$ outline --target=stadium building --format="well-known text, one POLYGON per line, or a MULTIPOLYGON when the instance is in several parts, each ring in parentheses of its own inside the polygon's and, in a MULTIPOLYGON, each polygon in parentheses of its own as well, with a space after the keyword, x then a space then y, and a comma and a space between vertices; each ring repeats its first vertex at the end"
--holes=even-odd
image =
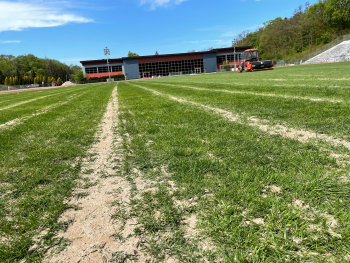
MULTIPOLYGON (((130 57, 126 57, 115 59, 109 59, 109 69, 111 75, 127 74, 128 79, 150 78, 154 76, 170 76, 190 74, 195 74, 215 72, 220 68, 224 61, 228 61, 233 65, 235 60, 237 65, 240 60, 241 60, 245 50, 252 47, 246 46, 248 47, 236 47, 234 52, 234 47, 214 49, 209 51, 173 54, 130 57)), ((80 61, 83 67, 84 75, 88 74, 89 77, 103 77, 109 75, 107 63, 107 59, 98 60, 80 61)))

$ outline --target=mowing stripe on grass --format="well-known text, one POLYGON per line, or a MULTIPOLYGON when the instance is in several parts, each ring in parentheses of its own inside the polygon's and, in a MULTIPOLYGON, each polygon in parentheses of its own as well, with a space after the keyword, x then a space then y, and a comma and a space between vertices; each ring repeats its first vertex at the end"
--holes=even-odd
POLYGON ((68 103, 72 100, 78 98, 88 92, 86 91, 74 97, 72 95, 67 101, 63 102, 60 102, 50 105, 39 111, 31 115, 25 117, 19 118, 12 120, 0 125, 0 130, 3 129, 13 128, 13 127, 23 123, 24 122, 32 118, 33 117, 41 115, 47 113, 47 112, 56 108, 60 106, 64 105, 68 103))
POLYGON ((240 114, 234 113, 218 108, 211 107, 209 106, 179 98, 150 89, 143 86, 140 86, 133 83, 127 83, 152 92, 156 95, 160 96, 164 96, 176 101, 183 103, 189 104, 209 110, 221 115, 230 121, 255 127, 259 128, 259 129, 272 135, 280 135, 286 138, 294 139, 304 143, 309 141, 313 139, 327 142, 335 146, 343 146, 350 150, 350 142, 340 139, 324 134, 318 134, 314 132, 305 130, 300 130, 288 127, 284 125, 271 125, 268 120, 260 120, 254 116, 246 117, 240 114))
POLYGON ((162 83, 158 83, 156 84, 162 85, 185 88, 198 90, 216 92, 221 92, 235 94, 245 94, 257 96, 275 97, 289 99, 298 99, 302 100, 319 101, 329 102, 336 103, 344 102, 345 101, 339 100, 328 99, 320 98, 314 98, 297 96, 283 95, 278 94, 260 93, 241 91, 219 90, 217 89, 210 89, 195 87, 181 85, 169 84, 162 83))

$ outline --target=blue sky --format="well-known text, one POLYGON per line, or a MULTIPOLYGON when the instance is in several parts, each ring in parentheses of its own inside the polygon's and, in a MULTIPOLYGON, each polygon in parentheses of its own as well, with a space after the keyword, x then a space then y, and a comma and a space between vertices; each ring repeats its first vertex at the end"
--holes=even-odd
MULTIPOLYGON (((159 54, 179 53, 194 50, 198 51, 211 47, 217 48, 230 46, 233 39, 244 30, 249 30, 253 31, 265 22, 280 17, 290 17, 299 5, 304 5, 307 0, 218 0, 214 1, 202 0, 111 0, 96 1, 88 0, 83 1, 65 0, 4 1, 0 0, 0 54, 22 55, 31 53, 38 57, 46 57, 59 60, 68 64, 79 64, 80 60, 100 59, 104 57, 103 50, 107 45, 110 49, 112 58, 127 56, 129 50, 140 55, 153 55, 157 50, 159 54)), ((309 0, 311 5, 317 0, 309 0)))

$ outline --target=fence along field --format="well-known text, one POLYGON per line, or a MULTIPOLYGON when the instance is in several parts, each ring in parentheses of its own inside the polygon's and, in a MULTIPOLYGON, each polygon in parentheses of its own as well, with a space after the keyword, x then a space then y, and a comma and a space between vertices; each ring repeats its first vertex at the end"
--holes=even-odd
MULTIPOLYGON (((101 244, 102 236, 97 233, 96 240, 82 246, 81 262, 86 262, 98 255, 100 262, 147 262, 266 262, 289 261, 340 262, 349 260, 349 150, 350 140, 348 132, 350 111, 349 107, 350 87, 349 63, 331 64, 281 68, 273 71, 244 74, 229 72, 214 74, 127 82, 92 85, 50 90, 0 95, 1 125, 17 119, 16 128, 0 129, 1 146, 0 223, 0 259, 5 262, 42 260, 48 262, 63 258, 77 247, 77 241, 65 239, 79 220, 79 212, 96 192, 92 189, 103 188, 108 179, 113 181, 104 209, 109 207, 116 232, 101 244), (109 126, 108 136, 114 136, 111 155, 121 155, 119 161, 109 158, 116 166, 101 172, 98 167, 82 173, 82 161, 84 157, 93 157, 96 146, 104 142, 103 135, 96 137, 104 113, 112 95, 119 107, 113 109, 119 120, 109 126), (64 211, 74 213, 78 216, 72 221, 58 220, 64 211), (57 105, 39 115, 34 115, 53 104, 57 105), (86 185, 78 184, 80 178, 84 178, 86 185)), ((99 217, 97 208, 88 217, 99 217)))

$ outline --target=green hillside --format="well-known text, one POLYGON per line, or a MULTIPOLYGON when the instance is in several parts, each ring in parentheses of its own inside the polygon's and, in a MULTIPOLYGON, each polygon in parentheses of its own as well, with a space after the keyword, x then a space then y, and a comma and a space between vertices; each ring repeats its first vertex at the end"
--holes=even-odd
POLYGON ((298 59, 304 56, 330 42, 338 37, 350 33, 350 1, 336 0, 320 0, 315 4, 310 6, 308 2, 303 6, 299 6, 294 12, 293 16, 289 18, 278 17, 273 20, 265 22, 262 27, 253 32, 246 30, 241 33, 236 40, 236 45, 243 46, 247 45, 259 48, 263 59, 298 59))

